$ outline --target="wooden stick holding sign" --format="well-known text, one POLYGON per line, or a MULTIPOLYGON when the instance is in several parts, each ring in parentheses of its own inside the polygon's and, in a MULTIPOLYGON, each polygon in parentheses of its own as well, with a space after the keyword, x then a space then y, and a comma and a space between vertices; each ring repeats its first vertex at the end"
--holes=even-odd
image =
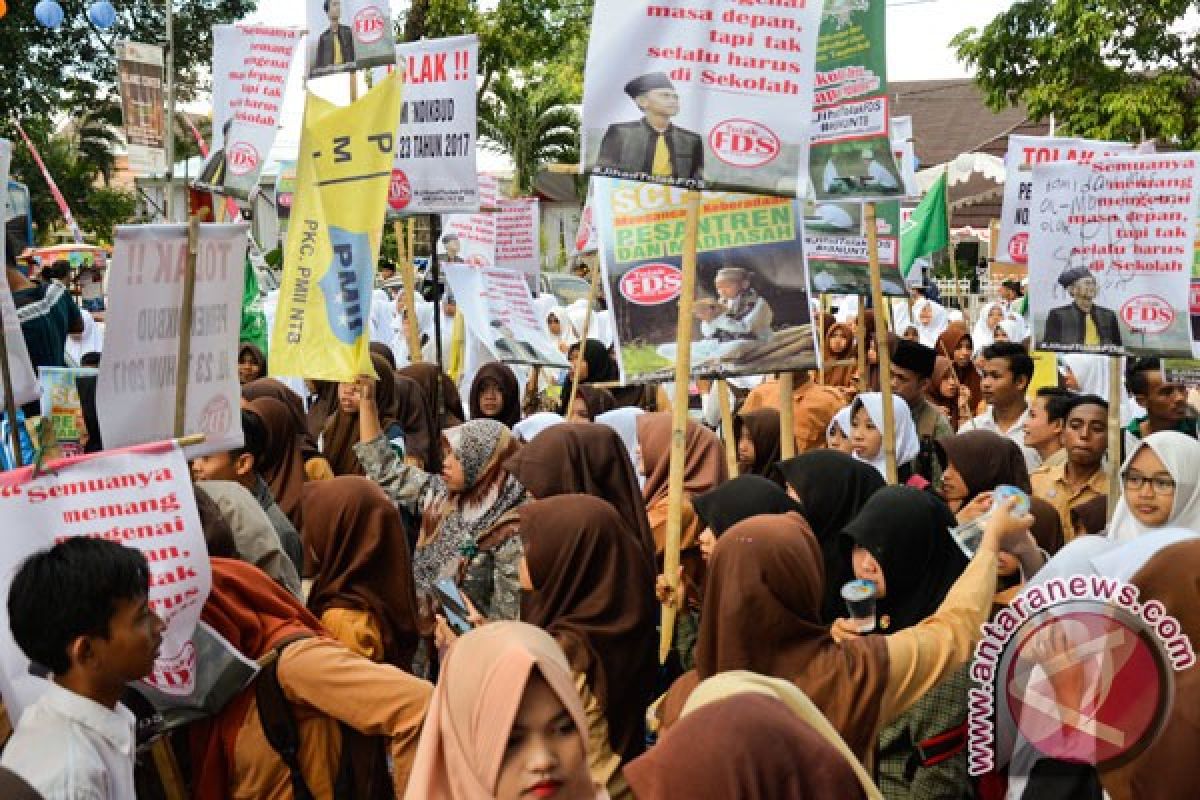
POLYGON ((729 385, 724 379, 716 381, 716 391, 718 396, 721 419, 721 427, 725 447, 727 467, 730 476, 735 478, 738 474, 738 458, 737 454, 738 444, 733 421, 732 408, 729 385))
POLYGON ((1123 434, 1120 417, 1123 385, 1122 360, 1121 356, 1109 356, 1108 431, 1108 485, 1107 518, 1111 523, 1121 494, 1121 480, 1120 475, 1123 434))
POLYGON ((17 420, 17 405, 15 400, 8 354, 8 346, 2 312, 0 310, 0 373, 2 373, 3 387, 5 394, 5 411, 9 424, 10 441, 13 453, 13 461, 10 467, 15 468, 23 467, 23 458, 20 445, 20 430, 17 420))
POLYGON ((406 226, 398 220, 394 224, 394 231, 397 243, 397 252, 400 257, 402 243, 408 244, 403 249, 403 256, 398 258, 403 284, 402 289, 405 305, 405 323, 406 335, 409 351, 409 362, 416 363, 423 361, 416 309, 415 274, 411 236, 406 240, 404 235, 406 226))
MULTIPOLYGON (((679 574, 686 451, 686 428, 689 416, 689 390, 691 375, 691 349, 693 326, 693 309, 696 278, 697 242, 702 197, 699 191, 687 190, 685 194, 686 214, 683 245, 681 287, 679 294, 674 396, 672 406, 673 420, 670 461, 667 526, 664 554, 664 574, 672 595, 682 599, 679 574)), ((665 663, 673 642, 676 608, 672 603, 663 605, 659 657, 660 663, 665 663)))
POLYGON ((569 422, 580 383, 579 377, 584 359, 584 354, 592 321, 593 311, 597 296, 600 269, 594 266, 591 270, 591 278, 586 311, 571 375, 571 386, 564 416, 569 422))
POLYGON ((190 369, 191 343, 191 331, 193 318, 200 218, 193 214, 189 219, 187 231, 187 245, 183 291, 180 313, 179 342, 176 376, 176 391, 173 433, 176 438, 183 437, 186 423, 186 403, 190 369))
POLYGON ((867 355, 867 340, 868 336, 864 305, 864 298, 860 296, 859 301, 860 305, 857 322, 858 377, 857 386, 859 393, 865 393, 869 387, 869 375, 867 355))
POLYGON ((873 305, 876 310, 875 317, 876 326, 875 333, 876 348, 880 369, 880 383, 884 420, 883 443, 885 453, 888 484, 894 485, 898 483, 898 472, 896 460, 895 423, 891 382, 891 369, 886 314, 882 313, 885 307, 877 245, 876 210, 874 203, 865 203, 864 208, 873 305))

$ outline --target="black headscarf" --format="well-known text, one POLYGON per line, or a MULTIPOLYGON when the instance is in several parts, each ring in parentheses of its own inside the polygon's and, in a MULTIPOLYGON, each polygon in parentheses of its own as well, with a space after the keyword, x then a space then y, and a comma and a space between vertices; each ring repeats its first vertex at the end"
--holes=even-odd
POLYGON ((792 512, 803 514, 803 509, 776 484, 759 475, 743 475, 710 491, 692 498, 693 509, 707 528, 718 538, 727 530, 743 520, 754 516, 781 514, 792 512))
POLYGON ((587 366, 587 377, 582 383, 612 383, 620 380, 619 367, 608 348, 600 341, 588 338, 583 344, 583 359, 587 366))
POLYGON ((948 532, 958 523, 949 507, 933 494, 908 487, 889 486, 873 494, 860 513, 845 528, 843 533, 851 546, 858 545, 869 551, 882 569, 886 583, 886 597, 877 602, 881 633, 892 633, 916 625, 936 611, 948 591, 967 566, 967 559, 948 532))
POLYGON ((492 362, 482 366, 474 377, 469 394, 469 406, 472 419, 488 418, 481 409, 480 403, 485 381, 490 381, 496 384, 502 396, 502 404, 500 409, 492 418, 511 428, 521 421, 521 403, 519 383, 515 374, 507 364, 492 362))
POLYGON ((96 397, 98 382, 98 376, 79 376, 76 380, 84 423, 87 430, 88 440, 84 448, 85 453, 95 453, 104 450, 100 429, 97 410, 96 397))
POLYGON ((839 535, 843 529, 862 509, 871 496, 886 485, 881 475, 871 466, 844 453, 831 450, 814 450, 779 464, 778 469, 799 500, 803 515, 811 527, 821 547, 825 566, 825 594, 822 604, 822 620, 828 623, 846 612, 840 596, 841 586, 853 577, 844 544, 839 535))
POLYGON ((754 444, 755 457, 748 474, 760 475, 774 480, 778 474, 775 465, 781 458, 780 412, 776 409, 764 408, 753 411, 743 412, 733 419, 734 439, 739 442, 743 431, 747 432, 754 444))

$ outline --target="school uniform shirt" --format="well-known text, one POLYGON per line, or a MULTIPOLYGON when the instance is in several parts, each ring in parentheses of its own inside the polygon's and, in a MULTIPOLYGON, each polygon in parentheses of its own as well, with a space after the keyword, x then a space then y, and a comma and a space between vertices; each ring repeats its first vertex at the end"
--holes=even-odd
MULTIPOLYGON (((824 447, 826 431, 835 414, 847 405, 847 395, 838 389, 821 385, 811 380, 793 388, 793 425, 797 454, 824 447)), ((767 408, 780 409, 780 383, 776 378, 764 382, 750 392, 743 406, 744 412, 767 408)))
POLYGON ((1027 468, 1031 473, 1040 466, 1041 460, 1036 450, 1025 446, 1024 442, 1025 436, 1024 427, 1029 415, 1028 405, 1013 426, 1003 431, 995 420, 993 407, 989 405, 985 412, 976 417, 965 426, 960 426, 960 432, 965 432, 971 430, 987 430, 1008 438, 1016 443, 1021 449, 1025 459, 1027 468))
POLYGON ((1038 470, 1031 474, 1030 478, 1034 496, 1039 497, 1051 504, 1059 514, 1062 524, 1065 541, 1069 543, 1075 536, 1075 530, 1071 520, 1070 512, 1072 508, 1098 497, 1108 497, 1108 477, 1104 469, 1097 469, 1089 480, 1075 490, 1069 486, 1065 478, 1066 462, 1061 465, 1038 470))
POLYGON ((49 800, 123 800, 134 798, 135 716, 121 704, 112 710, 48 681, 46 690, 38 700, 26 710, 0 758, 0 765, 13 771, 49 800))

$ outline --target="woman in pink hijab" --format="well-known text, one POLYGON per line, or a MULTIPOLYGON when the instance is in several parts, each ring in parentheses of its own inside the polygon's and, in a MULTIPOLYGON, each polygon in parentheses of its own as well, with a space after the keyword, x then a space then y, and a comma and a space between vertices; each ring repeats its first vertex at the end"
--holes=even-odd
POLYGON ((419 743, 405 800, 513 800, 530 797, 546 800, 608 800, 608 794, 594 786, 589 772, 586 716, 565 657, 556 642, 543 630, 521 622, 496 622, 474 630, 459 638, 447 653, 419 743))

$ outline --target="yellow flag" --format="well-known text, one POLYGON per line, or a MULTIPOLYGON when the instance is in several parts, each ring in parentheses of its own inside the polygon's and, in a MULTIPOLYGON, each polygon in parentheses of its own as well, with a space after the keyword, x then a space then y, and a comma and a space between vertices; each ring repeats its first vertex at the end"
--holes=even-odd
POLYGON ((395 72, 355 103, 345 107, 336 106, 309 92, 298 158, 296 191, 287 241, 278 307, 270 344, 269 364, 272 374, 351 383, 358 374, 374 375, 369 354, 369 329, 375 267, 382 235, 395 146, 395 122, 399 117, 403 78, 395 72))

